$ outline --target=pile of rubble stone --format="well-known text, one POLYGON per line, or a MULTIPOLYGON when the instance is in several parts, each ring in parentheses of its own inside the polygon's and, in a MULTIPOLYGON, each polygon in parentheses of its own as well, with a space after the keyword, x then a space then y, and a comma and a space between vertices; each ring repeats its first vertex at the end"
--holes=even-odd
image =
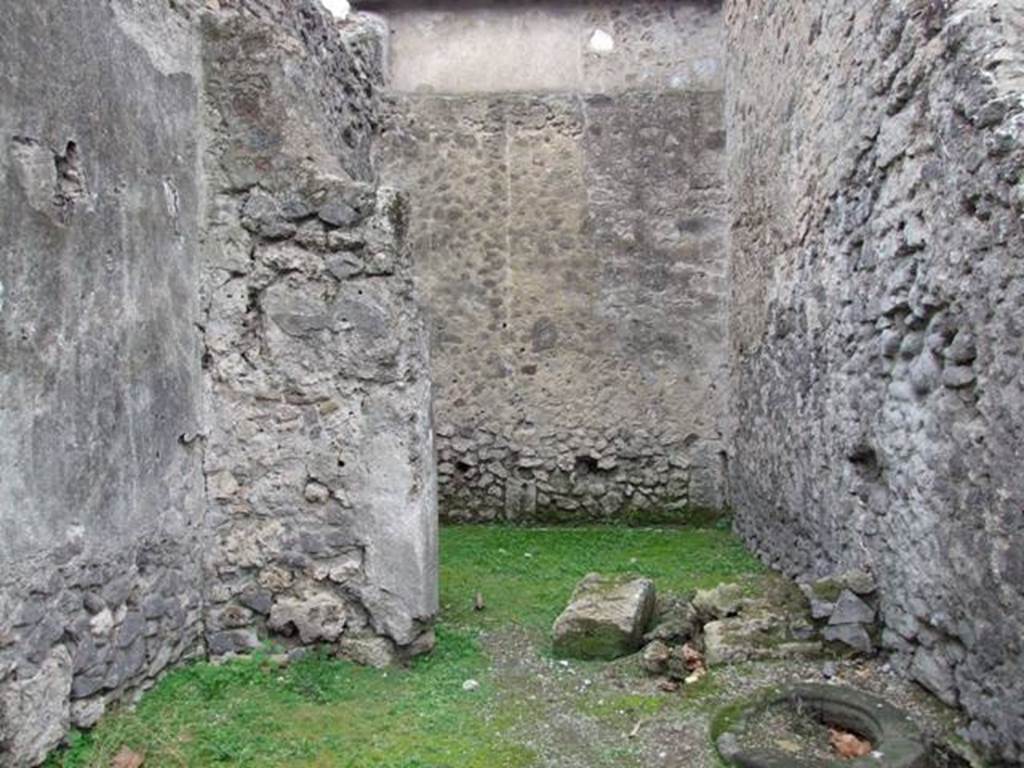
POLYGON ((560 656, 588 659, 613 659, 642 651, 642 664, 649 673, 663 678, 662 687, 669 690, 701 680, 709 667, 735 663, 796 658, 816 658, 875 653, 879 631, 876 587, 870 575, 857 570, 814 581, 798 584, 774 576, 753 584, 721 584, 713 589, 698 591, 687 597, 657 596, 652 580, 638 576, 589 574, 578 584, 568 606, 556 620, 553 630, 554 651, 560 656))

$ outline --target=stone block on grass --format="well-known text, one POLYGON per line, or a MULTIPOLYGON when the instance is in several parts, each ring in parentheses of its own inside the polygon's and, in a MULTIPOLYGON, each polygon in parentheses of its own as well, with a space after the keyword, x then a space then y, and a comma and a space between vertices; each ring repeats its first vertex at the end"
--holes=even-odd
POLYGON ((586 576, 577 586, 567 607, 555 622, 553 630, 554 651, 559 656, 583 659, 612 659, 631 654, 639 650, 643 642, 643 636, 652 619, 655 607, 655 588, 652 580, 634 576, 609 576, 593 573, 586 576))

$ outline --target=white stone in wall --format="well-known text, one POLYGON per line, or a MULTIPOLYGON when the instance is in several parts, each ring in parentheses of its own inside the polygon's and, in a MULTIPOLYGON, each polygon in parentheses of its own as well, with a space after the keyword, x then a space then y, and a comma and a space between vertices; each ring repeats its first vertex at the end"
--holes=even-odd
POLYGON ((615 47, 615 42, 611 35, 603 30, 599 29, 594 32, 589 41, 588 47, 591 52, 598 54, 607 54, 613 52, 615 47))
POLYGON ((341 20, 347 19, 351 11, 351 6, 349 0, 322 0, 323 5, 333 14, 336 19, 341 20))

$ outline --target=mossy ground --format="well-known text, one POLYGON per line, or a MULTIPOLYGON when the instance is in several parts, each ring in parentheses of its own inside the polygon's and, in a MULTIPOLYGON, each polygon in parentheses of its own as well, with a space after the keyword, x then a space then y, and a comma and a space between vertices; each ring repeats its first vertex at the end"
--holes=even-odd
MULTIPOLYGON (((712 738, 737 710, 730 703, 748 701, 766 687, 788 682, 821 680, 821 663, 806 661, 758 663, 715 668, 701 683, 667 694, 643 671, 636 656, 609 662, 559 660, 551 653, 550 628, 581 577, 592 571, 613 574, 639 573, 654 579, 659 593, 681 594, 738 579, 751 596, 779 589, 779 578, 763 570, 729 532, 713 524, 679 529, 451 527, 442 530, 441 615, 436 652, 407 668, 382 671, 360 668, 321 653, 287 666, 277 665, 267 653, 223 665, 195 664, 172 672, 132 710, 114 711, 93 732, 72 734, 69 747, 52 757, 47 768, 109 768, 114 755, 126 747, 145 756, 144 768, 205 768, 209 766, 280 768, 720 768, 712 738), (475 593, 483 594, 487 609, 474 611, 475 593), (467 679, 479 680, 479 690, 463 691, 467 679)), ((874 663, 840 662, 839 675, 846 683, 888 696, 946 735, 955 728, 947 713, 874 663)))
MULTIPOLYGON (((322 653, 283 667, 264 654, 218 666, 201 662, 171 673, 133 709, 110 713, 93 732, 72 734, 69 747, 50 759, 49 768, 106 768, 122 746, 145 755, 147 768, 205 766, 391 768, 516 768, 550 763, 552 751, 580 746, 537 743, 534 720, 548 715, 537 704, 534 669, 549 670, 551 682, 569 685, 568 714, 586 719, 600 730, 609 719, 631 724, 634 716, 650 717, 668 705, 653 692, 600 694, 592 688, 578 693, 573 687, 581 675, 599 676, 609 665, 575 663, 568 669, 550 657, 548 630, 580 578, 588 572, 641 573, 654 579, 660 591, 681 592, 760 572, 760 568, 730 533, 714 526, 676 529, 573 528, 529 529, 500 526, 463 526, 442 530, 441 618, 436 652, 405 669, 382 671, 359 668, 322 653), (502 653, 525 664, 530 673, 524 679, 495 661, 502 653), (481 682, 480 690, 467 694, 461 684, 470 677, 481 682), (483 593, 487 610, 474 611, 474 595, 483 593)), ((593 765, 629 764, 627 746, 594 744, 593 765)), ((612 674, 619 680, 640 680, 639 670, 626 664, 612 674)))

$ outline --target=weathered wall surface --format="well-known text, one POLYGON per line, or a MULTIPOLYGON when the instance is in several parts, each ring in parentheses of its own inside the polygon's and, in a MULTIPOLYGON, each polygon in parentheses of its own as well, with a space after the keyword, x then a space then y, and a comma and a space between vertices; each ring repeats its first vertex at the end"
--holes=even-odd
POLYGON ((204 23, 204 68, 211 127, 207 166, 210 226, 204 249, 205 374, 209 427, 205 463, 210 499, 211 548, 206 556, 212 582, 207 633, 212 654, 255 648, 267 630, 303 642, 335 642, 356 659, 379 662, 421 641, 436 610, 436 491, 426 333, 413 296, 410 256, 403 243, 406 211, 400 195, 377 187, 371 162, 380 79, 380 38, 366 27, 347 25, 341 34, 312 4, 294 3, 275 22, 244 17, 208 18, 204 23))
POLYGON ((104 702, 136 688, 197 647, 201 637, 199 535, 203 488, 199 450, 181 437, 197 433, 200 381, 195 283, 200 221, 196 135, 197 51, 185 19, 161 6, 140 10, 127 2, 25 3, 7 0, 0 4, 0 433, 0 761, 6 767, 36 764, 73 723, 88 726, 103 710, 104 702))
POLYGON ((393 28, 391 56, 397 90, 386 136, 383 172, 412 195, 412 232, 419 280, 429 304, 443 515, 473 519, 612 519, 723 502, 719 427, 726 377, 724 144, 720 67, 720 16, 714 3, 642 2, 626 4, 471 5, 424 12, 394 6, 386 14, 393 28), (598 31, 612 39, 612 49, 598 53, 591 42, 598 31), (436 42, 452 39, 459 55, 436 42))
POLYGON ((1024 478, 1020 472, 1024 404, 1021 338, 1024 302, 1022 148, 1022 14, 1018 4, 998 1, 843 3, 796 0, 772 4, 735 0, 727 3, 729 174, 736 209, 731 231, 735 429, 729 475, 740 532, 769 561, 792 573, 825 573, 839 566, 867 566, 882 585, 886 645, 896 653, 897 664, 947 702, 962 705, 973 718, 969 736, 1010 762, 1024 760, 1024 478))
POLYGON ((338 27, 315 2, 210 2, 201 24, 196 3, 90 2, 2 3, 0 70, 0 434, 0 765, 18 767, 38 764, 72 725, 91 726, 109 703, 146 687, 168 666, 191 655, 246 650, 271 633, 302 643, 326 641, 357 661, 380 664, 430 645, 429 621, 436 609, 436 476, 431 433, 426 335, 413 300, 403 200, 377 185, 369 151, 377 133, 381 46, 376 30, 357 21, 338 27))
POLYGON ((383 12, 390 25, 390 86, 402 93, 570 92, 609 92, 627 89, 721 91, 724 73, 722 57, 723 32, 719 0, 632 0, 628 2, 551 0, 539 3, 528 0, 443 0, 427 4, 415 0, 373 0, 359 4, 383 12))

